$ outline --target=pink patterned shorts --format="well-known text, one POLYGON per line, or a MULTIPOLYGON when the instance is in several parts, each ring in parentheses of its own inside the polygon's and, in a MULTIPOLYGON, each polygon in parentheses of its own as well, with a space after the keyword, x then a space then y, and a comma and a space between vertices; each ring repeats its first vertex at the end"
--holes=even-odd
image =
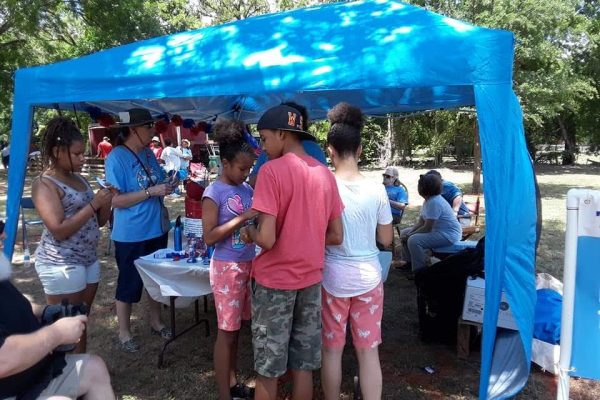
POLYGON ((342 298, 333 296, 322 289, 322 332, 323 348, 343 348, 346 340, 346 328, 350 317, 350 322, 354 348, 374 348, 381 344, 381 323, 383 312, 383 286, 381 282, 377 287, 366 293, 355 297, 342 298))
POLYGON ((251 262, 243 262, 223 261, 212 259, 210 266, 210 282, 214 297, 218 324, 218 328, 225 331, 236 331, 240 329, 242 320, 250 320, 251 315, 250 300, 250 278, 251 262))

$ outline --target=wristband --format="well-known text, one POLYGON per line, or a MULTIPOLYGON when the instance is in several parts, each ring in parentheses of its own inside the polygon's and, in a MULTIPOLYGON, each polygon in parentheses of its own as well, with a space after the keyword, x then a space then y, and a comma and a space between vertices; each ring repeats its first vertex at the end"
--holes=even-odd
POLYGON ((148 188, 144 189, 144 190, 145 193, 148 199, 149 197, 150 199, 151 195, 148 189, 146 189, 148 188))

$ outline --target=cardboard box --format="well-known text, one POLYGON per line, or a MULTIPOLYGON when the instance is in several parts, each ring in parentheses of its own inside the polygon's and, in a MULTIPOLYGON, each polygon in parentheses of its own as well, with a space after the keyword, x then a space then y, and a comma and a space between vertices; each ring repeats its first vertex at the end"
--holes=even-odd
MULTIPOLYGON (((485 280, 480 278, 474 279, 467 279, 462 317, 464 320, 483 323, 483 316, 485 301, 485 280)), ((512 314, 511 309, 506 299, 504 290, 502 293, 497 325, 499 327, 515 330, 518 330, 517 326, 512 314)))

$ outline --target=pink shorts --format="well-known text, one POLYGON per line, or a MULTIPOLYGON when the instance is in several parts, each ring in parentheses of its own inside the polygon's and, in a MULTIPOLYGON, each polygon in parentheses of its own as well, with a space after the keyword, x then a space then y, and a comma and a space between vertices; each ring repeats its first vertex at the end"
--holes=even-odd
POLYGON ((345 344, 347 323, 350 316, 353 344, 355 348, 374 348, 381 344, 381 323, 383 312, 383 286, 381 282, 377 287, 366 293, 355 297, 342 298, 333 296, 322 289, 322 332, 323 348, 343 348, 345 344))
POLYGON ((249 320, 251 316, 250 299, 250 276, 251 262, 243 262, 223 261, 212 259, 210 266, 210 282, 214 297, 218 324, 218 328, 225 331, 236 331, 240 329, 242 320, 249 320))

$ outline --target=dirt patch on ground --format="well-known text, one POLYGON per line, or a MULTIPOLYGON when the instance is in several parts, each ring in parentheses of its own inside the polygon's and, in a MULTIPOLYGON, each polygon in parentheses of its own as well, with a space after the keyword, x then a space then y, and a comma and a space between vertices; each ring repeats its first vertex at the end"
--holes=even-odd
MULTIPOLYGON (((89 325, 89 351, 101 355, 107 362, 117 394, 124 399, 216 399, 211 355, 216 331, 216 319, 212 303, 206 316, 209 320, 211 335, 205 338, 203 328, 198 328, 171 345, 166 353, 164 369, 157 369, 157 356, 163 344, 161 339, 150 334, 143 303, 134 307, 132 321, 134 332, 142 344, 141 351, 133 355, 121 353, 116 347, 116 320, 113 300, 117 274, 113 256, 106 253, 107 245, 107 233, 105 229, 98 253, 101 259, 103 275, 89 325)), ((403 272, 392 270, 385 286, 385 310, 382 325, 384 342, 380 348, 384 382, 384 399, 477 399, 480 353, 474 350, 468 360, 459 360, 454 347, 424 343, 419 341, 415 283, 408 280, 403 272), (426 366, 434 367, 435 373, 429 374, 422 369, 426 366)), ((562 167, 545 167, 538 173, 545 207, 552 217, 543 221, 553 228, 541 238, 544 248, 538 261, 538 269, 562 278, 562 249, 564 245, 564 231, 560 236, 560 213, 553 208, 563 209, 566 192, 563 186, 575 181, 581 185, 600 189, 597 177, 598 170, 591 167, 567 170, 562 167)), ((22 265, 22 248, 20 238, 16 247, 14 282, 28 297, 39 302, 43 302, 43 292, 33 266, 26 268, 22 265)), ((554 399, 556 395, 556 378, 533 367, 526 389, 518 395, 518 399, 554 399)), ((422 203, 416 191, 418 175, 427 171, 400 168, 400 178, 409 187, 411 207, 404 218, 404 226, 415 219, 422 203)), ((240 342, 240 379, 252 381, 252 355, 249 327, 243 327, 240 342)), ((600 399, 600 383, 586 380, 572 380, 571 399, 600 399)), ((357 365, 351 348, 347 348, 344 358, 343 399, 352 399, 353 377, 357 372, 357 365)), ((465 187, 470 187, 471 173, 465 170, 440 169, 445 178, 465 187)), ((193 307, 177 311, 177 323, 182 327, 193 321, 193 307)), ((166 202, 172 210, 171 215, 176 216, 183 211, 183 199, 170 199, 166 202)), ((6 191, 6 175, 0 170, 0 201, 4 204, 6 191)), ((34 228, 30 231, 31 251, 35 248, 40 232, 34 228)), ((290 386, 287 380, 281 386, 282 399, 290 395, 290 386)), ((381 170, 371 170, 364 173, 376 180, 381 180, 381 170)), ((315 383, 316 398, 321 398, 317 373, 315 383)), ((168 316, 166 309, 162 314, 166 322, 168 316)))

